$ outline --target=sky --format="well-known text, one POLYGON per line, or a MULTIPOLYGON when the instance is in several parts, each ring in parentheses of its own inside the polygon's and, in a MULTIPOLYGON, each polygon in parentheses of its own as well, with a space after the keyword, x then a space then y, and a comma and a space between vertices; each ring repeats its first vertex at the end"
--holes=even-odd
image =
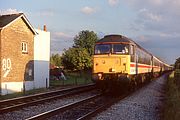
POLYGON ((63 50, 67 49, 73 45, 73 39, 80 31, 85 30, 94 31, 101 39, 104 35, 113 34, 120 34, 132 39, 141 46, 154 55, 158 57, 169 64, 173 64, 178 57, 180 57, 180 0, 0 0, 0 15, 6 14, 10 14, 14 13, 23 12, 35 29, 36 28, 43 28, 43 24, 47 26, 47 30, 50 31, 51 37, 51 54, 56 53, 62 54, 63 50))

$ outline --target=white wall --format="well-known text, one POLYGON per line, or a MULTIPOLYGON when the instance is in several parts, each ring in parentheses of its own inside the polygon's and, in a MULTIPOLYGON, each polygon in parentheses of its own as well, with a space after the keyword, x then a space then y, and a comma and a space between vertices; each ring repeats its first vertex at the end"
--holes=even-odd
POLYGON ((1 85, 1 95, 12 94, 10 93, 18 92, 22 92, 23 90, 23 82, 2 82, 1 85))
POLYGON ((48 32, 40 30, 36 30, 36 32, 39 34, 35 36, 34 41, 34 82, 32 86, 32 89, 35 88, 49 87, 49 68, 50 52, 50 32, 48 32))

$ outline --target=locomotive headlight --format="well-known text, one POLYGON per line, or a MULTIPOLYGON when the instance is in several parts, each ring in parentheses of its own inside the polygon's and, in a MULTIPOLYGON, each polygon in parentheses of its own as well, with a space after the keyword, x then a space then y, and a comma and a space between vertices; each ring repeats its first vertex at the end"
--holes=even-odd
POLYGON ((100 73, 98 73, 98 77, 102 77, 102 74, 100 73))
POLYGON ((98 73, 98 77, 101 81, 102 77, 102 73, 98 73))
POLYGON ((115 69, 114 68, 110 68, 109 71, 111 72, 115 72, 115 69))
POLYGON ((110 70, 113 72, 115 72, 115 69, 113 68, 110 70))

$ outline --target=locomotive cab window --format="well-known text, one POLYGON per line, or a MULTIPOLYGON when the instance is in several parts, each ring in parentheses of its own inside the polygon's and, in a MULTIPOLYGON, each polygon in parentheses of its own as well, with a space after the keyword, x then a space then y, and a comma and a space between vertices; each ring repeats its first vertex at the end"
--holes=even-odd
POLYGON ((128 54, 129 52, 129 45, 125 44, 113 44, 112 47, 112 51, 113 49, 112 53, 115 54, 128 54))
POLYGON ((95 54, 110 54, 108 53, 117 54, 129 54, 129 45, 127 44, 97 44, 95 47, 95 54))
POLYGON ((134 45, 131 45, 130 48, 130 54, 133 55, 134 55, 134 45))
POLYGON ((111 45, 109 44, 97 44, 95 47, 95 54, 109 54, 111 50, 111 45))

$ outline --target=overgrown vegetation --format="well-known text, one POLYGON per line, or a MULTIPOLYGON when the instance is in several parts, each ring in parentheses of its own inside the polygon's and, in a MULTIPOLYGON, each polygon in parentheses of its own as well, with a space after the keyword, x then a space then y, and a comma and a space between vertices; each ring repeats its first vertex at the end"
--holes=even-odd
POLYGON ((180 69, 180 58, 178 58, 175 63, 175 71, 170 74, 168 78, 166 93, 166 98, 165 105, 163 113, 163 120, 179 120, 180 118, 180 71, 179 73, 180 69))
POLYGON ((177 59, 176 60, 175 65, 175 69, 180 69, 180 57, 177 59))
POLYGON ((85 84, 92 83, 91 76, 91 74, 89 72, 85 71, 81 72, 82 73, 78 72, 66 72, 66 76, 67 80, 59 80, 55 78, 50 80, 50 86, 52 87, 61 86, 65 86, 80 85, 85 84))
POLYGON ((167 86, 166 98, 164 110, 163 117, 164 120, 179 120, 180 118, 180 90, 179 92, 178 87, 175 82, 174 76, 174 72, 171 74, 170 75, 168 79, 167 86))

